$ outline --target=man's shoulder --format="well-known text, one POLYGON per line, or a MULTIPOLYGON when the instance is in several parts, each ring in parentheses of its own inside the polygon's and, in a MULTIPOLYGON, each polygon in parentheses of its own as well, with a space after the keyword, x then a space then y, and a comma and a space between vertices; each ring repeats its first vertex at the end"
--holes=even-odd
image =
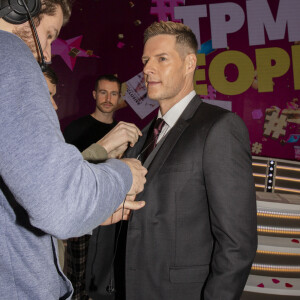
POLYGON ((17 36, 16 35, 6 31, 0 30, 0 50, 1 48, 0 54, 3 54, 8 53, 12 56, 15 52, 19 52, 18 54, 20 57, 23 53, 23 55, 27 55, 31 53, 30 50, 26 44, 17 36), (20 52, 18 51, 23 50, 20 52))
POLYGON ((90 122, 92 119, 91 115, 87 115, 83 116, 73 121, 75 123, 79 123, 90 122))
POLYGON ((209 103, 203 102, 202 101, 198 108, 196 114, 196 118, 200 118, 198 117, 201 116, 201 120, 203 118, 210 120, 214 120, 222 118, 226 115, 230 116, 234 114, 230 111, 226 109, 219 106, 214 105, 209 103))
POLYGON ((204 120, 203 126, 204 124, 209 128, 213 128, 219 126, 225 128, 237 128, 243 131, 248 132, 245 123, 241 117, 237 114, 224 108, 214 105, 208 103, 202 102, 199 108, 195 117, 198 121, 204 120))
POLYGON ((213 113, 218 114, 231 113, 230 111, 220 106, 214 105, 216 104, 211 104, 203 101, 201 104, 201 109, 205 109, 207 111, 211 111, 213 113))
POLYGON ((66 141, 68 143, 74 144, 74 141, 78 139, 87 129, 89 126, 89 116, 84 116, 73 121, 63 130, 63 134, 66 141))
MULTIPOLYGON (((18 43, 18 42, 22 43, 20 39, 14 34, 6 31, 0 30, 0 39, 3 40, 7 41, 7 43, 12 42, 18 43)), ((7 46, 3 43, 0 44, 1 47, 5 46, 7 46)))
POLYGON ((72 121, 69 125, 66 126, 65 130, 67 130, 71 128, 72 129, 73 129, 78 127, 83 128, 81 127, 87 123, 91 122, 91 117, 90 115, 86 115, 86 116, 81 117, 72 121))
POLYGON ((38 65, 32 53, 29 48, 19 37, 14 34, 4 31, 0 31, 0 57, 1 63, 0 74, 5 72, 6 74, 10 73, 12 77, 13 76, 21 77, 29 73, 31 74, 39 69, 38 65), (31 72, 28 72, 28 69, 31 69, 31 72))

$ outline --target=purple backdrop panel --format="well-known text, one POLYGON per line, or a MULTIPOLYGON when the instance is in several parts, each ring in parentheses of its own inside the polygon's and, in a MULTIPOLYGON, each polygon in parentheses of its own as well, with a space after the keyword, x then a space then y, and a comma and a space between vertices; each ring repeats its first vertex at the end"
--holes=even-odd
MULTIPOLYGON (((59 40, 53 44, 53 65, 60 79, 57 98, 59 109, 59 117, 63 129, 71 120, 92 112, 94 108, 92 93, 95 79, 101 74, 110 73, 117 74, 123 83, 140 74, 142 70, 141 58, 143 50, 143 32, 152 22, 160 20, 171 20, 184 23, 192 28, 200 45, 197 56, 198 66, 195 75, 195 88, 197 93, 207 100, 222 101, 244 120, 249 130, 252 154, 296 160, 300 160, 300 110, 299 106, 300 88, 300 0, 255 0, 247 1, 187 0, 183 1, 177 0, 111 1, 82 0, 75 3, 71 19, 68 25, 62 29, 59 40)), ((116 119, 135 123, 142 129, 155 115, 157 110, 152 111, 147 117, 144 113, 137 114, 130 105, 116 112, 116 119)))

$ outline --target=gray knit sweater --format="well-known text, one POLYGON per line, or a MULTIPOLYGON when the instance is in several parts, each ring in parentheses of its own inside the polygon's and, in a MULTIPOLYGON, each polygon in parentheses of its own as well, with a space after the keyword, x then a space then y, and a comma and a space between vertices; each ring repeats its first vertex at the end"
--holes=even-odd
POLYGON ((101 223, 115 210, 125 197, 132 183, 132 177, 129 167, 121 161, 109 160, 101 164, 91 164, 84 160, 79 152, 74 146, 66 144, 60 131, 58 119, 50 101, 49 94, 46 83, 38 65, 28 47, 15 35, 0 30, 0 173, 0 300, 15 299, 47 300, 70 299, 72 291, 70 283, 61 272, 56 261, 56 246, 52 236, 62 239, 82 235, 90 231, 101 223))

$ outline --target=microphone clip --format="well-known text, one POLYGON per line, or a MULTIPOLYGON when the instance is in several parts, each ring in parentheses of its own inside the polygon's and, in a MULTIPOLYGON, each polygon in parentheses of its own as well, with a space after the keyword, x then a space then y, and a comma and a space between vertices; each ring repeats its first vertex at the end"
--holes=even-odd
POLYGON ((108 285, 107 284, 106 291, 110 294, 111 294, 115 292, 116 292, 116 290, 113 283, 113 279, 111 278, 108 285))

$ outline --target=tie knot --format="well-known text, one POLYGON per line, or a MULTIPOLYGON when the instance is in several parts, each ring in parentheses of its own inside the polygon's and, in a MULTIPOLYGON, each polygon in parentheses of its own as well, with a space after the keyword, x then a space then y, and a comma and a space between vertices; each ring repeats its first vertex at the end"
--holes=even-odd
POLYGON ((164 119, 160 118, 158 118, 155 123, 154 128, 154 132, 155 136, 159 135, 165 123, 164 119))

